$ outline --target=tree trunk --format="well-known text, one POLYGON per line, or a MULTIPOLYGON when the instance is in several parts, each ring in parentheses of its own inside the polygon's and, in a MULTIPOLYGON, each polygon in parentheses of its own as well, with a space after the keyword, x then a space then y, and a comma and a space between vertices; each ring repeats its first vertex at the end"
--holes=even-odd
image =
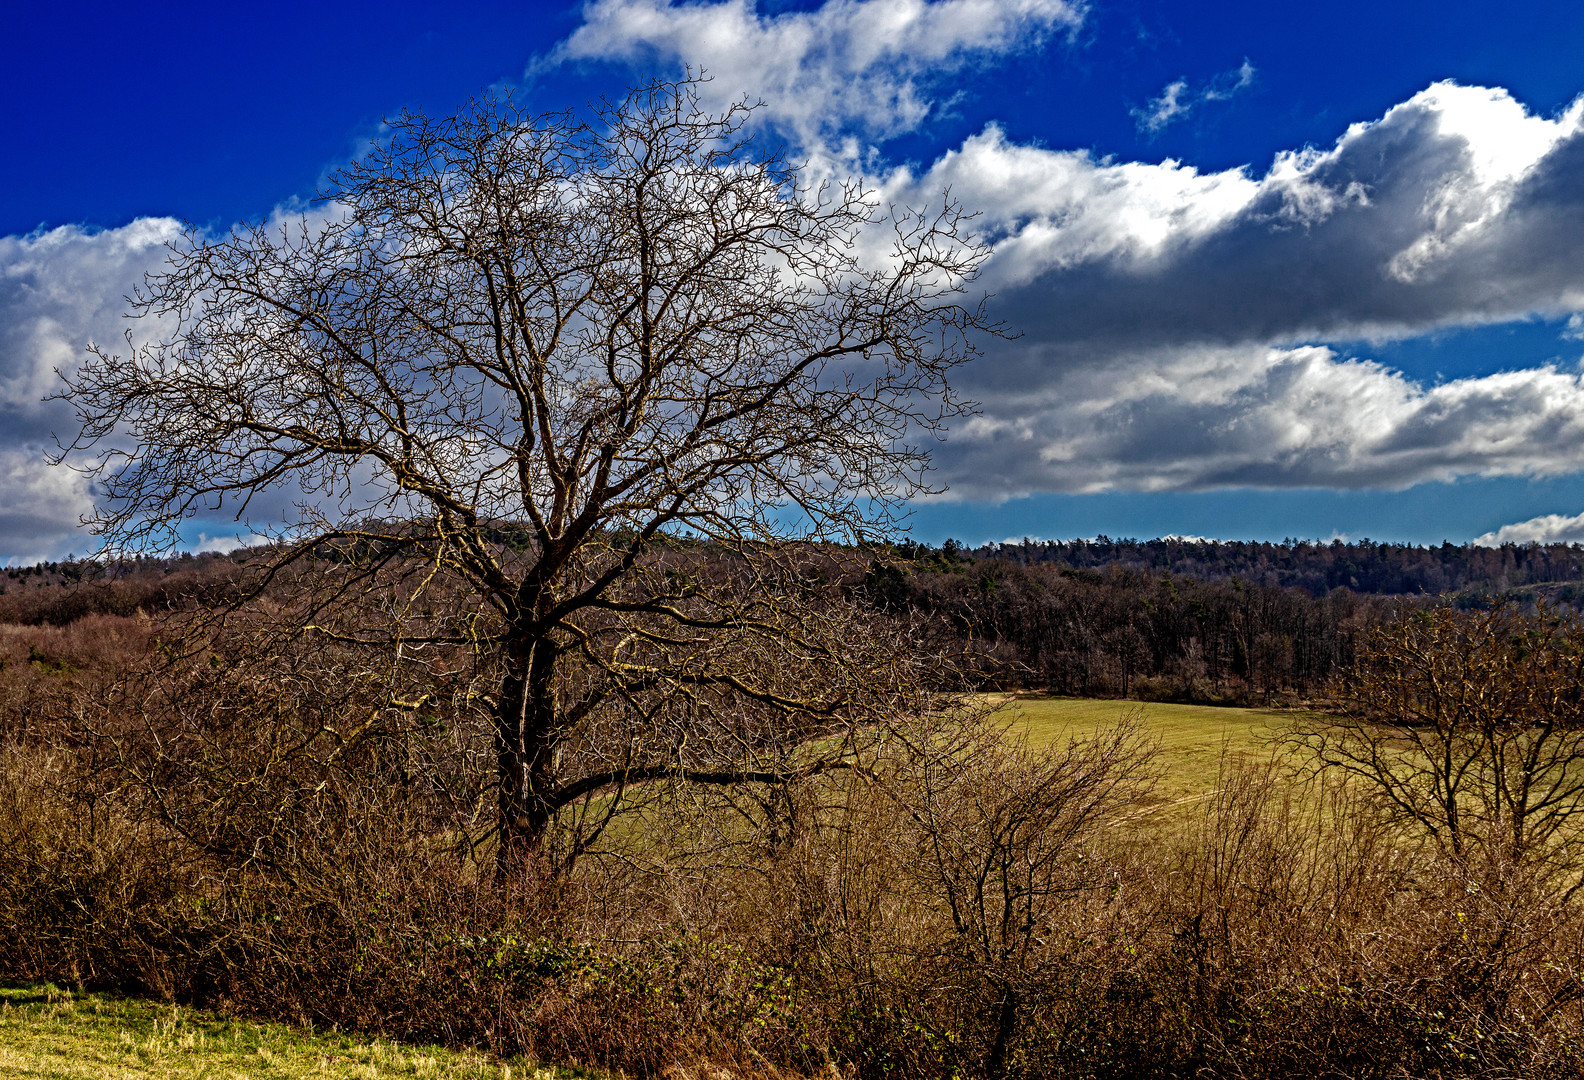
POLYGON ((1005 1073, 1007 1052, 1015 1030, 1018 1001, 1017 995, 1009 988, 1005 988, 1000 1002, 996 1035, 985 1068, 985 1073, 989 1080, 999 1080, 1005 1073))
POLYGON ((506 668, 495 716, 498 785, 498 838, 496 880, 501 881, 528 868, 541 854, 543 840, 552 815, 555 708, 553 681, 554 659, 550 642, 508 641, 505 646, 506 668))

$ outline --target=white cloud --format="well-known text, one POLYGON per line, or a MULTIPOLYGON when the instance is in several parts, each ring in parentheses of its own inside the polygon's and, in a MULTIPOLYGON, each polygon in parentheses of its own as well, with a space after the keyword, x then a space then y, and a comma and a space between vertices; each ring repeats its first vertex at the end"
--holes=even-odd
POLYGON ((1240 66, 1213 79, 1200 96, 1202 101, 1219 101, 1228 100, 1252 84, 1257 70, 1245 56, 1240 66))
POLYGON ((73 471, 46 466, 41 453, 27 446, 18 449, 0 448, 0 562, 24 565, 59 557, 71 551, 81 552, 96 546, 88 536, 74 531, 79 519, 93 509, 92 491, 85 477, 73 471))
POLYGON ((56 370, 70 372, 80 362, 90 339, 114 347, 126 329, 124 299, 163 258, 165 242, 179 234, 179 224, 169 219, 139 219, 120 229, 96 231, 69 225, 33 235, 0 237, 0 553, 29 561, 92 548, 94 540, 78 529, 79 518, 91 509, 90 487, 84 476, 66 469, 49 467, 45 457, 56 448, 56 435, 68 440, 76 429, 70 406, 44 399, 61 388, 56 370))
POLYGON ((883 202, 918 205, 946 188, 966 207, 981 214, 980 229, 996 249, 989 268, 993 290, 1030 284, 1048 272, 1072 270, 1085 265, 1151 263, 1166 256, 1170 248, 1191 244, 1220 230, 1251 205, 1262 189, 1240 169, 1208 174, 1171 160, 1156 164, 1096 160, 1088 151, 1059 151, 1011 143, 994 124, 943 156, 922 176, 901 168, 890 175, 881 189, 883 202))
POLYGON ((1085 4, 1061 0, 829 0, 816 10, 761 14, 752 0, 688 3, 665 0, 593 0, 584 7, 584 23, 552 54, 552 62, 579 60, 677 63, 704 70, 713 80, 707 89, 708 103, 717 108, 744 95, 765 101, 767 115, 813 150, 855 133, 882 139, 916 128, 939 106, 935 96, 944 77, 993 58, 1033 48, 1054 33, 1071 32, 1082 23, 1085 4))
MULTIPOLYGON (((1579 373, 1549 366, 1426 385, 1371 361, 1348 359, 1325 341, 1399 338, 1538 315, 1577 320, 1584 303, 1584 101, 1552 117, 1532 115, 1503 90, 1438 83, 1326 147, 1280 154, 1268 168, 1202 172, 1183 162, 1128 162, 1016 143, 991 125, 923 170, 896 169, 873 178, 884 200, 918 206, 949 186, 996 244, 984 277, 998 315, 1022 333, 959 372, 957 388, 983 405, 935 452, 940 476, 958 497, 993 499, 1034 492, 1202 490, 1219 486, 1389 488, 1472 475, 1548 476, 1584 470, 1584 390, 1579 373)), ((67 228, 36 236, 0 238, 0 477, 0 550, 56 554, 88 545, 72 528, 88 497, 79 480, 43 467, 51 431, 71 431, 69 409, 37 400, 55 386, 52 367, 73 364, 86 340, 118 338, 122 297, 155 262, 176 224, 161 219, 103 232, 67 228)), ((605 0, 590 7, 587 29, 653 15, 659 28, 619 40, 681 45, 688 18, 731 31, 709 49, 745 41, 744 70, 769 60, 773 35, 788 34, 785 63, 755 84, 716 83, 725 98, 745 88, 823 86, 843 70, 893 80, 931 69, 923 60, 898 59, 917 20, 956 18, 977 0, 933 4, 846 0, 807 14, 759 16, 750 4, 666 5, 654 0, 605 0), (893 15, 875 38, 858 36, 856 19, 893 15), (813 25, 832 38, 818 47, 796 36, 813 25)), ((1071 6, 1012 5, 996 40, 1017 42, 1030 25, 1058 29, 1071 6)), ((956 21, 931 55, 962 64, 975 38, 956 21)), ((831 106, 836 124, 854 104, 844 97, 831 106)), ((578 48, 599 55, 593 36, 578 48)))
POLYGON ((212 552, 227 554, 240 548, 249 547, 268 542, 270 538, 260 533, 248 531, 244 533, 235 533, 228 535, 210 536, 202 531, 198 535, 198 541, 191 549, 196 553, 205 553, 212 552))
POLYGON ((1354 125, 1330 149, 1284 153, 1260 176, 1245 168, 1205 174, 1173 160, 1152 165, 1014 144, 992 126, 917 174, 900 169, 886 179, 884 197, 910 203, 948 186, 980 219, 996 249, 983 278, 1002 317, 1024 337, 995 347, 960 375, 961 390, 982 403, 984 414, 960 426, 937 454, 941 477, 958 495, 988 498, 1039 491, 1184 490, 1221 485, 1391 487, 1467 475, 1549 475, 1584 468, 1584 401, 1576 376, 1547 367, 1429 386, 1306 343, 1407 338, 1437 329, 1584 312, 1584 104, 1552 117, 1533 116, 1504 91, 1440 82, 1372 122, 1354 125))
POLYGON ((1159 95, 1142 108, 1136 107, 1130 110, 1140 131, 1152 135, 1157 134, 1171 124, 1185 117, 1203 104, 1229 100, 1253 83, 1257 70, 1246 57, 1239 67, 1215 77, 1196 92, 1191 91, 1188 79, 1178 79, 1168 84, 1159 95))
POLYGON ((1584 514, 1571 517, 1557 514, 1549 514, 1504 526, 1475 538, 1473 543, 1484 546, 1498 546, 1508 543, 1522 544, 1531 543, 1547 544, 1552 543, 1584 543, 1584 514))
POLYGON ((1187 80, 1180 79, 1168 84, 1158 96, 1150 101, 1146 107, 1130 109, 1140 130, 1153 134, 1158 132, 1190 111, 1191 103, 1183 101, 1188 91, 1187 80))
POLYGON ((164 243, 178 234, 179 224, 169 219, 139 219, 120 229, 93 231, 70 225, 27 236, 0 236, 0 407, 31 409, 58 387, 56 368, 69 369, 80 361, 86 341, 94 336, 105 342, 122 336, 124 298, 163 257, 164 243))
MULTIPOLYGON (((1561 215, 1570 229, 1581 195, 1574 185, 1584 153, 1584 99, 1553 119, 1531 115, 1505 91, 1440 82, 1371 123, 1356 124, 1329 150, 1284 151, 1257 180, 1246 167, 1208 174, 1170 159, 1157 164, 1099 159, 1084 151, 1054 150, 1010 143, 994 124, 941 157, 922 175, 899 169, 885 183, 886 198, 915 201, 948 187, 968 208, 979 211, 997 250, 992 266, 997 286, 1029 284, 1039 274, 1087 265, 1091 273, 1117 273, 1118 303, 1134 309, 1142 287, 1159 297, 1178 275, 1199 278, 1204 271, 1270 298, 1277 290, 1267 276, 1276 262, 1290 274, 1286 303, 1313 310, 1314 329, 1326 332, 1338 325, 1414 333, 1436 321, 1429 304, 1442 305, 1450 322, 1497 319, 1522 315, 1544 291, 1550 311, 1584 308, 1584 284, 1562 261, 1561 241, 1548 242, 1520 257, 1561 215), (1506 272, 1487 288, 1471 279, 1489 269, 1506 272), (1387 293, 1374 299, 1346 291, 1345 277, 1365 294, 1387 293)), ((1226 312, 1214 305, 1205 316, 1220 321, 1226 312)), ((1063 275, 1051 275, 1048 284, 1064 287, 1063 275)))
POLYGON ((1396 487, 1469 475, 1558 475, 1584 469, 1584 378, 1548 367, 1457 380, 1426 387, 1374 362, 1343 359, 1325 347, 1203 348, 1114 357, 1104 373, 1075 369, 1028 394, 1008 393, 985 402, 985 413, 955 430, 940 455, 954 497, 992 499, 1038 491, 1200 490, 1218 487, 1396 487))

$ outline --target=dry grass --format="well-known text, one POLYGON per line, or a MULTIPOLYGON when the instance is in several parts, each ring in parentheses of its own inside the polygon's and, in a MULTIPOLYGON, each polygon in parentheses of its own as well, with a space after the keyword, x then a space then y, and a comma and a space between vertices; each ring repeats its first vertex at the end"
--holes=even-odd
MULTIPOLYGON (((1038 698, 997 702, 1027 746, 968 716, 890 743, 877 771, 823 775, 766 803, 710 786, 676 799, 654 785, 630 849, 582 860, 563 878, 486 884, 435 847, 419 795, 366 782, 389 773, 375 757, 333 791, 336 820, 368 827, 326 830, 313 812, 291 818, 289 876, 193 854, 114 798, 69 744, 20 744, 0 759, 0 970, 17 979, 114 986, 286 1020, 288 1027, 242 1024, 191 1010, 43 990, 0 995, 0 1077, 559 1076, 506 1055, 601 1066, 664 1080, 807 1076, 1126 1080, 1178 1076, 1574 1080, 1584 1074, 1584 933, 1579 901, 1525 864, 1453 864, 1343 783, 1269 765, 1275 737, 1299 717, 1272 711, 1038 698), (290 1024, 300 1019, 365 1036, 316 1036, 290 1024), (460 1055, 416 1047, 440 1041, 480 1048, 460 1055), (1146 802, 1142 774, 1165 773, 1146 802)), ((40 685, 65 680, 24 659, 40 685)))

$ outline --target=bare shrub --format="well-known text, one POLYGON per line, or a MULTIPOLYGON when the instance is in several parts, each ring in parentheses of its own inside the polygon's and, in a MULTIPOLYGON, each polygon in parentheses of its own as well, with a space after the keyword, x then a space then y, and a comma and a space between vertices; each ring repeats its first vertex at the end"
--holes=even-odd
POLYGON ((773 929, 761 955, 776 956, 804 988, 826 1050, 853 1064, 862 1075, 998 1075, 1024 1071, 1038 1044, 1070 1019, 1071 1006, 1095 973, 1125 955, 1124 902, 1117 866, 1104 831, 1146 786, 1148 754, 1133 728, 1124 728, 1053 751, 1032 750, 978 712, 948 713, 899 735, 870 771, 850 774, 840 812, 826 817, 781 859, 757 911, 773 929))
POLYGON ((976 1015, 970 1040, 984 1047, 978 1069, 991 1078, 1003 1075, 1021 1029, 1062 991, 1063 982, 1086 979, 1101 950, 1083 948, 1121 887, 1117 872, 1095 835, 1147 790, 1150 755, 1136 727, 1125 725, 1091 738, 1071 741, 1062 751, 1035 751, 1003 731, 965 760, 937 757, 924 762, 914 790, 904 795, 906 812, 917 830, 906 864, 917 895, 946 914, 951 932, 924 955, 976 1015))
POLYGON ((1539 888, 1495 890, 1442 851, 1411 844, 1340 776, 1300 776, 1269 762, 1225 766, 1221 786, 1196 829, 1181 839, 1162 903, 1173 933, 1152 955, 1147 977, 1151 991, 1173 1014, 1179 1062, 1214 1075, 1415 1076, 1565 1076, 1578 1063, 1582 1015, 1572 1006, 1584 958, 1574 906, 1539 888))
POLYGON ((92 769, 70 752, 48 747, 0 743, 0 972, 7 978, 111 985, 163 996, 175 992, 185 980, 182 937, 189 925, 192 863, 179 846, 157 831, 139 825, 115 794, 92 782, 92 769))

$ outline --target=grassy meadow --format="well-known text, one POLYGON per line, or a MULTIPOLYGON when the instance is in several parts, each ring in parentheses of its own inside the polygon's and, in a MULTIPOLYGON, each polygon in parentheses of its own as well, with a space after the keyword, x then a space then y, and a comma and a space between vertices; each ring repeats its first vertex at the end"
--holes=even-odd
POLYGON ((1224 756, 1231 759, 1265 759, 1277 752, 1271 742, 1292 723, 1294 713, 1276 710, 1026 695, 1006 698, 1000 713, 1013 719, 1013 731, 1024 730, 1033 744, 1061 744, 1071 738, 1080 738, 1127 718, 1138 722, 1145 736, 1159 747, 1156 763, 1161 772, 1151 802, 1162 809, 1190 806, 1212 795, 1219 786, 1224 756))

